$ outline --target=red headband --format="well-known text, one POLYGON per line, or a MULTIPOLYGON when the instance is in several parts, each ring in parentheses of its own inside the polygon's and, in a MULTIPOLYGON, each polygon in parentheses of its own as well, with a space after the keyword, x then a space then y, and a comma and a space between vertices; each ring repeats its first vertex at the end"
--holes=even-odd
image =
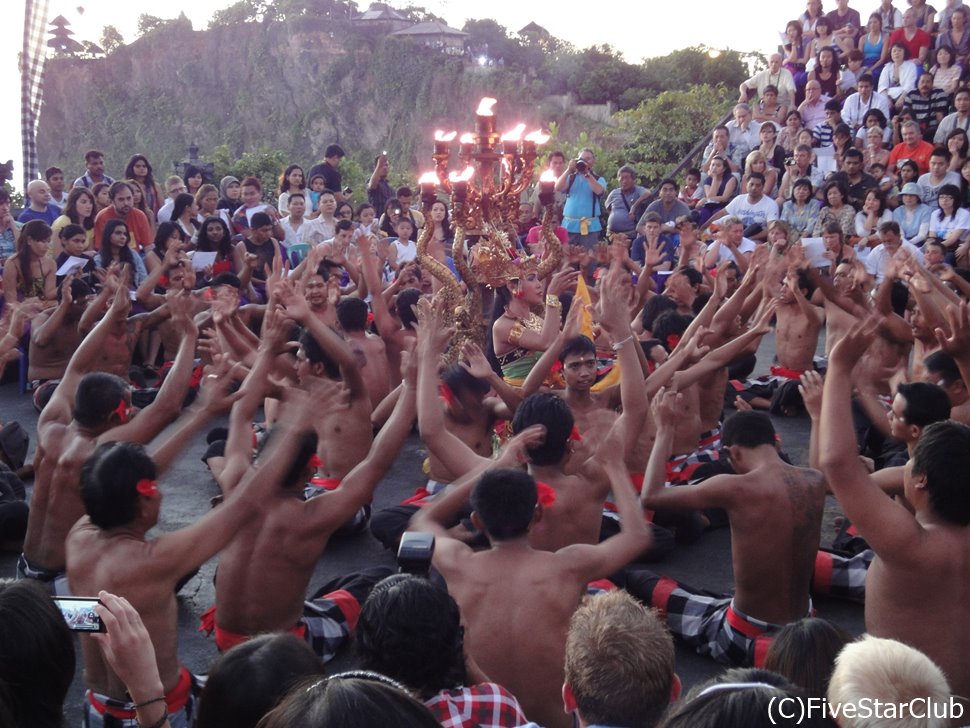
POLYGON ((136 492, 140 495, 147 497, 153 497, 158 495, 157 481, 150 479, 140 479, 136 485, 136 492))
POLYGON ((446 405, 450 406, 454 405, 456 398, 451 388, 445 383, 439 383, 439 395, 446 405))

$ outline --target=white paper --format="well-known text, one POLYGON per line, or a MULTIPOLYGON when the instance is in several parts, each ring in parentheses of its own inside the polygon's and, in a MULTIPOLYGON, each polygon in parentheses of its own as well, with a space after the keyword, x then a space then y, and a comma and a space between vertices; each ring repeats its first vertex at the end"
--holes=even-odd
POLYGON ((824 242, 821 237, 814 238, 803 238, 801 242, 806 258, 811 266, 819 268, 831 267, 832 261, 824 256, 825 251, 824 242))
POLYGON ((191 256, 193 270, 197 272, 201 271, 215 263, 217 255, 217 252, 195 251, 191 256))
POLYGON ((75 256, 70 256, 61 266, 56 272, 56 276, 65 276, 77 269, 83 269, 87 264, 89 260, 88 258, 75 256))

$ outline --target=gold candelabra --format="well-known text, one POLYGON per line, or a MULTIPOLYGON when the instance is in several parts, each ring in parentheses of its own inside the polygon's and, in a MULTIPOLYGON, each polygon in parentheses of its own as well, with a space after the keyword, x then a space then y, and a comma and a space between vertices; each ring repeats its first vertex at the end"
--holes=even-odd
POLYGON ((463 343, 470 340, 483 348, 485 329, 482 320, 482 286, 497 288, 533 270, 543 278, 558 268, 562 257, 561 243, 555 233, 556 220, 553 211, 555 177, 549 170, 540 177, 540 202, 544 208, 541 238, 543 245, 542 259, 518 252, 514 243, 520 196, 532 180, 539 147, 550 138, 539 130, 522 137, 526 124, 519 124, 502 136, 496 130, 495 99, 483 98, 476 113, 476 133, 463 133, 459 139, 458 158, 463 168, 462 172, 449 172, 452 144, 458 133, 435 131, 433 158, 436 170, 423 174, 419 181, 425 225, 417 243, 418 261, 442 284, 436 295, 444 298, 450 324, 456 328, 456 337, 444 359, 450 363, 457 361, 463 343), (454 235, 453 258, 461 283, 448 267, 427 252, 434 230, 430 209, 437 200, 438 187, 450 197, 450 214, 454 235), (468 252, 465 247, 465 233, 477 234, 479 239, 468 252))

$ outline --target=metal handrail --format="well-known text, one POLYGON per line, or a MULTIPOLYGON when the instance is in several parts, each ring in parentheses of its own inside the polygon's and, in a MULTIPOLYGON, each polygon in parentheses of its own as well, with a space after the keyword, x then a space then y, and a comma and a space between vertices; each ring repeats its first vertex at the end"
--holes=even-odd
MULTIPOLYGON (((666 177, 672 179, 677 179, 678 174, 691 167, 695 159, 712 139, 713 135, 713 127, 712 131, 701 138, 680 162, 666 177)), ((726 114, 715 126, 722 126, 729 122, 733 117, 733 111, 726 114)))

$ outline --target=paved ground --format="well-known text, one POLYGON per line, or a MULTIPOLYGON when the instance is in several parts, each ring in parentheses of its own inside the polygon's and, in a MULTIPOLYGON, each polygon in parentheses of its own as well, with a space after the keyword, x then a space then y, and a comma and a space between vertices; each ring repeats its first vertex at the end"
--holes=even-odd
MULTIPOLYGON (((209 498, 219 492, 200 458, 205 448, 202 438, 189 448, 159 484, 165 499, 159 531, 173 530, 192 522, 209 508, 209 498)), ((687 583, 713 591, 729 592, 733 585, 729 534, 727 529, 706 534, 695 544, 681 548, 654 569, 687 583)), ((198 616, 214 603, 212 577, 217 562, 214 558, 183 589, 179 598, 180 659, 193 672, 205 672, 217 655, 213 641, 197 632, 198 616)), ((378 563, 394 565, 393 555, 385 552, 378 542, 366 533, 332 542, 317 566, 311 589, 331 578, 363 566, 378 563)), ((421 440, 413 434, 375 496, 375 509, 398 503, 422 482, 421 465, 424 455, 421 440)), ((796 464, 807 464, 809 421, 804 418, 775 418, 775 425, 781 436, 784 449, 796 464)), ((20 395, 14 382, 0 385, 0 419, 19 421, 33 434, 37 416, 28 397, 20 395)), ((717 665, 682 646, 677 647, 677 670, 686 687, 702 681, 721 670, 717 665)), ((862 606, 831 600, 816 601, 817 614, 837 622, 855 635, 864 630, 862 606)), ((65 711, 69 724, 78 726, 82 687, 80 663, 65 711)), ((758 373, 765 372, 774 354, 774 340, 768 335, 760 346, 758 373)), ((822 544, 832 539, 832 520, 838 513, 837 505, 830 500, 822 544)), ((15 573, 15 555, 0 555, 0 575, 11 576, 15 573)), ((352 665, 352 650, 336 659, 335 666, 352 665)))

